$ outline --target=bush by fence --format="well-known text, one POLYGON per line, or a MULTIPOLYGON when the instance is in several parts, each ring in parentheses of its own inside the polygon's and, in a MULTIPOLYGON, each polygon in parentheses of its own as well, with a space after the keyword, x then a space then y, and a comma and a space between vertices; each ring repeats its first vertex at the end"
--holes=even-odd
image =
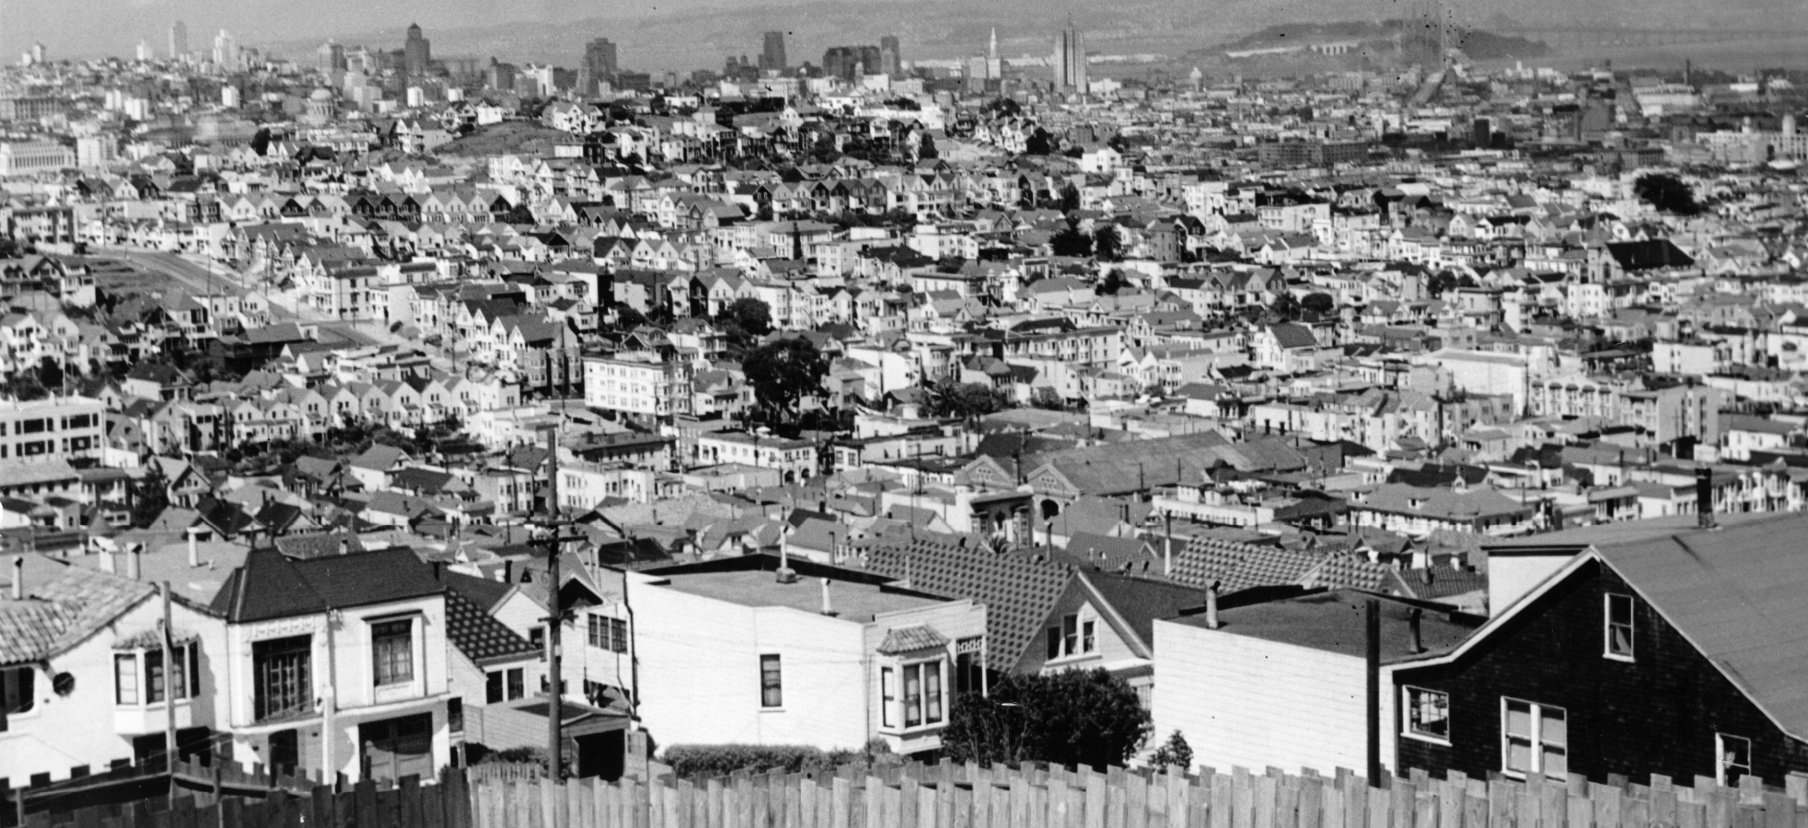
POLYGON ((787 745, 714 744, 676 745, 665 748, 661 755, 662 760, 680 779, 725 776, 739 772, 765 773, 770 772, 820 774, 836 772, 839 768, 850 767, 862 772, 870 768, 884 756, 890 757, 881 741, 862 751, 840 750, 826 752, 811 746, 787 745))

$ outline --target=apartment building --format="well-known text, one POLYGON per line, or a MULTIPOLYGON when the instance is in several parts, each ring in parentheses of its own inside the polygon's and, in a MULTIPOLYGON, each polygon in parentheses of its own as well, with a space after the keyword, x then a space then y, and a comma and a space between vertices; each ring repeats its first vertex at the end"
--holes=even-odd
POLYGON ((104 403, 97 399, 72 396, 29 401, 8 400, 0 401, 0 464, 12 461, 31 463, 57 460, 66 461, 82 458, 99 458, 102 448, 104 403))

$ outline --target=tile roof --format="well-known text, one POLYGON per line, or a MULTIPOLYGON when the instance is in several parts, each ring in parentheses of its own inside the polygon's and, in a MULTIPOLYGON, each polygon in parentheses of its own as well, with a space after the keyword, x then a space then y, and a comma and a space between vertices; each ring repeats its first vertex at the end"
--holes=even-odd
POLYGON ((976 538, 943 536, 901 543, 881 543, 867 547, 865 557, 869 570, 907 581, 910 588, 949 597, 971 599, 986 606, 989 667, 1008 671, 1016 667, 1073 576, 1070 568, 1043 560, 994 553, 976 538))
POLYGON ((0 664, 43 660, 88 638, 128 609, 151 596, 154 591, 150 584, 83 568, 61 566, 38 587, 27 585, 25 601, 0 600, 0 664))
POLYGON ((880 654, 899 654, 945 647, 950 642, 947 637, 927 625, 916 625, 888 630, 884 639, 878 648, 880 654))
POLYGON ((446 607, 447 638, 468 658, 479 665, 492 661, 534 656, 536 648, 471 599, 454 590, 447 593, 446 607))

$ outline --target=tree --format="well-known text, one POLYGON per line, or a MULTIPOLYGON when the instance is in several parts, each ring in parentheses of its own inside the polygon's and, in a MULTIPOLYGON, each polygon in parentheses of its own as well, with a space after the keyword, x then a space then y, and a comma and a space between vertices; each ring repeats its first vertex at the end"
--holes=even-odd
POLYGON ((994 413, 1007 407, 1008 401, 1004 393, 992 387, 978 383, 962 383, 942 390, 935 398, 933 409, 938 416, 965 418, 982 416, 994 413))
POLYGON ((1151 765, 1160 768, 1170 768, 1184 773, 1191 769, 1193 752, 1180 730, 1175 729, 1161 746, 1156 749, 1151 757, 1151 765))
POLYGON ((167 481, 163 476, 160 464, 153 461, 146 464, 146 473, 129 490, 132 525, 141 528, 150 526, 163 512, 168 506, 167 481))
POLYGON ((1113 268, 1101 283, 1095 292, 1100 295, 1115 295, 1125 288, 1131 285, 1122 268, 1113 268))
POLYGON ((1096 227, 1093 237, 1094 251, 1095 257, 1101 261, 1122 261, 1123 238, 1119 229, 1116 225, 1107 223, 1096 227))
POLYGON ((1295 321, 1300 315, 1300 302, 1289 292, 1282 291, 1276 298, 1269 309, 1274 318, 1280 321, 1295 321))
POLYGON ((939 159, 939 151, 931 134, 926 131, 921 134, 921 138, 917 156, 921 160, 934 160, 939 159))
POLYGON ((1313 313, 1320 318, 1331 315, 1336 310, 1336 301, 1331 295, 1321 292, 1315 292, 1307 295, 1299 302, 1302 308, 1313 313))
POLYGON ((62 364, 47 356, 41 358, 40 363, 37 368, 37 378, 40 385, 47 390, 60 391, 65 381, 65 374, 62 364))
POLYGON ((1038 126, 1026 141, 1026 154, 1041 156, 1050 155, 1054 149, 1053 136, 1045 129, 1038 126))
POLYGON ((1691 187, 1674 175, 1666 173, 1652 173, 1639 177, 1634 183, 1634 194, 1657 210, 1681 216, 1692 216, 1700 213, 1700 206, 1696 201, 1691 187))
POLYGON ((1054 234, 1049 241, 1054 255, 1060 256, 1082 258, 1092 255, 1094 240, 1071 225, 1065 229, 1054 234))
POLYGON ((749 352, 743 361, 742 367, 760 405, 781 419, 794 416, 801 399, 819 394, 821 382, 827 373, 827 364, 815 345, 807 338, 797 337, 768 342, 749 352))
POLYGON ((1006 676, 995 681, 989 698, 971 692, 955 700, 943 739, 943 747, 952 761, 1015 764, 1030 760, 1054 765, 1104 767, 1124 764, 1143 746, 1150 729, 1150 718, 1127 681, 1102 669, 1063 671, 1047 675, 1006 676))
POLYGON ((747 334, 756 337, 766 336, 771 330, 771 314, 769 306, 764 301, 750 297, 744 297, 734 301, 724 309, 723 316, 739 325, 747 334))
POLYGON ((1081 209, 1081 197, 1078 188, 1070 182, 1065 185, 1060 195, 1060 209, 1063 214, 1070 214, 1081 209))

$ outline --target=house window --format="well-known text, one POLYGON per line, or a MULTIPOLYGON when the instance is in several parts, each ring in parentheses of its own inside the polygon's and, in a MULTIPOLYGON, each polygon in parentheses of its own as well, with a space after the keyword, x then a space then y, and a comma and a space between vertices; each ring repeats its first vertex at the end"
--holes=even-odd
POLYGON ((0 670, 0 725, 6 716, 29 713, 35 708, 35 668, 27 666, 0 670))
POLYGON ((524 668, 511 668, 486 674, 486 704, 492 704, 521 699, 525 694, 524 668))
POLYGON ((531 645, 537 649, 545 650, 546 642, 546 635, 544 626, 536 626, 529 629, 529 638, 531 645))
POLYGON ((449 731, 456 733, 463 731, 464 725, 463 698, 453 697, 447 700, 447 718, 449 731))
POLYGON ((591 614, 588 618, 588 632, 589 644, 594 647, 619 653, 626 653, 627 647, 626 620, 591 614))
POLYGON ((761 654, 760 659, 761 706, 765 708, 777 708, 782 706, 782 675, 780 654, 761 654))
POLYGON ((1749 738, 1725 734, 1716 734, 1716 756, 1717 780, 1722 786, 1737 787, 1741 779, 1751 773, 1751 743, 1749 738))
POLYGON ((254 713, 258 720, 305 713, 313 708, 313 696, 310 676, 312 636, 297 636, 253 643, 254 713))
POLYGON ((1449 722, 1449 694, 1444 692, 1409 686, 1403 689, 1406 720, 1405 735, 1447 743, 1450 737, 1449 722))
POLYGON ((118 654, 114 656, 116 679, 116 705, 136 705, 139 701, 138 660, 136 654, 118 654))
POLYGON ((1568 772, 1567 749, 1567 715, 1563 708, 1503 697, 1502 764, 1505 774, 1521 778, 1540 775, 1559 780, 1566 779, 1568 772))
POLYGON ((408 619, 371 623, 371 630, 373 653, 373 672, 375 684, 380 686, 411 682, 414 676, 412 638, 413 621, 408 619))
POLYGON ((1634 603, 1632 595, 1609 593, 1604 596, 1604 657, 1630 661, 1634 656, 1634 603))
POLYGON ((940 724, 945 720, 944 708, 943 677, 944 661, 939 660, 912 664, 903 667, 904 690, 903 695, 903 720, 905 728, 910 728, 940 724))
POLYGON ((894 727, 896 722, 896 715, 894 710, 897 700, 898 691, 897 682, 897 671, 892 667, 881 667, 881 726, 887 728, 894 727))
MULTIPOLYGON (((198 660, 195 656, 193 642, 172 648, 172 668, 170 672, 173 687, 173 697, 178 700, 190 698, 198 693, 198 660)), ((161 648, 144 652, 146 701, 153 704, 164 702, 165 698, 161 648)))
POLYGON ((1061 627, 1048 627, 1047 652, 1047 660, 1054 660, 1096 652, 1095 621, 1091 619, 1082 620, 1078 614, 1069 614, 1062 618, 1061 627))

